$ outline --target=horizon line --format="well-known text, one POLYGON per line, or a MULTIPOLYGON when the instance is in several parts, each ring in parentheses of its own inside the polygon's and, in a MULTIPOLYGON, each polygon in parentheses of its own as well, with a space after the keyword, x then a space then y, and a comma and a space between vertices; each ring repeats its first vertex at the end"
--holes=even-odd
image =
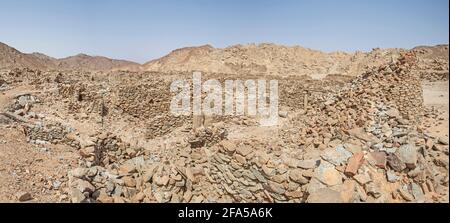
POLYGON ((40 51, 27 52, 9 44, 1 40, 0 43, 1 43, 18 51, 21 53, 30 55, 33 54, 42 54, 49 57, 57 60, 61 60, 66 59, 72 57, 85 55, 91 57, 100 57, 109 59, 113 60, 124 61, 134 63, 141 65, 160 59, 166 56, 175 51, 187 48, 197 48, 206 46, 210 46, 214 49, 224 49, 232 47, 241 46, 249 46, 253 45, 257 46, 264 45, 273 45, 293 48, 298 47, 310 50, 319 51, 323 53, 329 54, 336 53, 343 53, 354 54, 358 52, 366 53, 371 52, 376 49, 401 49, 410 50, 419 47, 430 47, 448 45, 450 43, 424 44, 420 44, 415 46, 411 48, 397 47, 385 47, 387 48, 379 47, 374 47, 370 50, 337 50, 329 51, 307 47, 297 44, 282 44, 271 42, 264 42, 242 43, 238 43, 226 46, 227 47, 216 47, 212 44, 209 43, 197 45, 191 45, 173 49, 161 56, 155 58, 151 58, 143 62, 138 62, 134 60, 111 57, 106 55, 98 55, 81 52, 66 56, 60 57, 55 57, 44 52, 40 51))

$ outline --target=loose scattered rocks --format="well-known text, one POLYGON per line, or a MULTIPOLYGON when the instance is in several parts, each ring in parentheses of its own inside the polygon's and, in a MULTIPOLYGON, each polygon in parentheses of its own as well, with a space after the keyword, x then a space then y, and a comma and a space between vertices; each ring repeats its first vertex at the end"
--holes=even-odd
MULTIPOLYGON (((168 85, 171 81, 187 75, 183 73, 158 74, 150 73, 94 75, 80 72, 80 77, 92 80, 88 83, 77 84, 78 78, 66 75, 52 74, 46 80, 33 71, 23 72, 28 81, 38 86, 50 84, 54 90, 39 94, 30 93, 18 96, 8 108, 9 115, 0 116, 0 123, 19 122, 29 142, 36 145, 69 145, 79 156, 79 161, 68 174, 67 184, 60 181, 51 181, 51 188, 63 188, 66 197, 73 203, 90 202, 112 203, 227 202, 305 202, 313 203, 328 202, 441 202, 448 189, 448 138, 429 136, 420 125, 423 118, 437 112, 424 110, 420 81, 410 70, 414 63, 413 54, 406 54, 397 61, 371 69, 350 81, 331 77, 322 81, 315 81, 305 77, 297 78, 286 77, 280 80, 280 103, 283 107, 280 124, 272 129, 258 129, 256 119, 245 117, 210 117, 174 116, 168 111, 171 95, 168 85), (41 106, 50 106, 55 100, 62 101, 58 109, 68 117, 66 122, 61 118, 37 109, 41 106), (83 129, 87 124, 97 123, 93 129, 83 129), (114 80, 105 85, 102 80, 114 80), (249 130, 262 134, 248 134, 249 130)), ((16 198, 21 201, 31 200, 31 195, 23 194, 16 198)), ((227 76, 223 74, 207 74, 223 81, 227 76)), ((13 84, 9 75, 0 78, 13 84)))

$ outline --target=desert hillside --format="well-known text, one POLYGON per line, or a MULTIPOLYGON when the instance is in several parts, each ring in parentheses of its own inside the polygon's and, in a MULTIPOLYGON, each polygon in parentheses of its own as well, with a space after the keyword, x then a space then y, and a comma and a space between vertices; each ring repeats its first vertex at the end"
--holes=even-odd
MULTIPOLYGON (((222 73, 237 74, 254 74, 277 75, 289 76, 290 75, 306 75, 314 77, 320 77, 332 74, 337 74, 355 76, 367 70, 368 68, 376 66, 395 60, 401 52, 405 52, 407 49, 374 49, 370 52, 357 52, 353 53, 339 52, 327 53, 298 46, 291 47, 273 44, 252 44, 248 45, 235 45, 222 49, 213 47, 209 45, 178 49, 159 59, 148 62, 143 65, 143 70, 152 71, 198 71, 222 73)), ((420 52, 419 56, 419 60, 442 60, 442 62, 448 61, 448 45, 440 45, 432 47, 418 47, 413 50, 420 52)))
POLYGON ((124 67, 138 66, 138 64, 133 62, 122 60, 118 60, 97 56, 91 56, 83 54, 78 54, 78 55, 60 59, 53 58, 41 53, 26 54, 19 51, 12 47, 0 42, 0 69, 17 68, 26 68, 42 70, 75 70, 98 71, 103 71, 117 69, 124 67))
MULTIPOLYGON (((117 60, 99 56, 91 56, 84 54, 80 54, 66 58, 58 59, 39 53, 26 54, 0 42, 0 69, 13 68, 28 68, 42 70, 69 70, 102 71, 120 70, 127 71, 145 71, 166 72, 179 71, 183 72, 200 71, 207 73, 220 73, 246 75, 309 76, 313 78, 322 78, 328 75, 341 75, 356 76, 370 69, 395 60, 399 57, 400 53, 408 51, 407 49, 384 49, 376 48, 369 52, 357 52, 353 53, 341 52, 327 53, 320 51, 297 46, 292 47, 273 44, 262 44, 236 45, 225 48, 215 48, 209 44, 197 47, 187 47, 175 50, 163 57, 148 62, 142 65, 124 60, 117 60)), ((448 45, 438 45, 436 46, 419 46, 412 49, 417 55, 418 61, 418 70, 421 76, 432 74, 436 76, 448 75, 448 45)))
POLYGON ((59 70, 75 70, 80 69, 92 71, 105 71, 127 67, 139 66, 139 64, 132 62, 124 60, 117 60, 99 56, 91 56, 84 54, 78 54, 78 55, 60 59, 57 62, 56 68, 59 70))
POLYGON ((0 42, 0 68, 4 69, 6 68, 25 67, 39 69, 47 69, 54 64, 55 59, 46 56, 42 54, 25 54, 5 44, 0 42))

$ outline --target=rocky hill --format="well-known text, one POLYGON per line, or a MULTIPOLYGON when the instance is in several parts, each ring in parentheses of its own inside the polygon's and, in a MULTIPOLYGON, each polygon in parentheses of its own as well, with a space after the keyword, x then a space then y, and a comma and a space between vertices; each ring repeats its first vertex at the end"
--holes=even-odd
POLYGON ((207 72, 212 72, 236 74, 256 74, 279 75, 301 75, 320 76, 330 74, 336 74, 355 75, 359 73, 367 67, 377 65, 384 62, 388 62, 399 55, 400 49, 376 49, 369 53, 349 53, 341 52, 327 53, 298 46, 291 47, 272 44, 261 44, 259 45, 251 44, 249 45, 238 45, 232 46, 222 49, 212 47, 208 45, 204 46, 179 49, 172 52, 166 56, 160 59, 151 61, 143 65, 143 70, 154 71, 164 71, 168 70, 183 71, 191 71, 195 70, 207 72))
MULTIPOLYGON (((225 48, 215 48, 210 45, 205 45, 197 47, 188 47, 175 50, 161 58, 150 61, 142 65, 133 62, 122 60, 117 60, 99 56, 91 56, 83 54, 60 59, 56 59, 40 53, 25 54, 0 42, 0 69, 23 67, 42 70, 71 70, 104 71, 118 70, 168 72, 177 71, 185 72, 200 71, 207 73, 220 73, 244 75, 267 75, 294 76, 307 75, 313 78, 320 79, 328 75, 341 75, 356 76, 370 69, 390 62, 398 58, 401 53, 408 49, 384 49, 376 48, 369 52, 357 52, 353 53, 341 52, 328 53, 298 46, 285 46, 273 44, 262 44, 236 45, 225 48)), ((420 46, 412 49, 417 55, 418 61, 416 70, 419 76, 429 79, 439 79, 448 78, 448 45, 438 45, 436 46, 420 46)))
MULTIPOLYGON (((221 49, 208 45, 178 49, 159 59, 150 61, 142 66, 142 70, 153 71, 198 71, 237 74, 248 74, 281 75, 285 76, 294 75, 306 75, 316 78, 321 78, 330 74, 337 74, 355 76, 366 71, 369 68, 390 62, 398 58, 400 53, 406 51, 406 49, 384 49, 376 48, 369 52, 357 52, 353 53, 339 52, 327 53, 298 46, 291 47, 273 44, 252 44, 248 45, 236 45, 221 49)), ((423 52, 418 55, 419 60, 424 60, 427 65, 430 59, 438 59, 445 64, 446 60, 448 68, 448 45, 439 45, 432 47, 418 47, 413 49, 418 52, 423 52)))
POLYGON ((33 53, 29 54, 23 53, 5 44, 0 42, 0 69, 21 68, 28 68, 42 70, 75 70, 98 71, 104 71, 118 69, 125 67, 139 66, 139 64, 133 62, 122 60, 118 60, 97 56, 91 56, 83 54, 78 54, 78 55, 60 59, 53 58, 41 53, 33 53))
POLYGON ((99 56, 91 56, 84 54, 78 54, 78 55, 65 58, 57 60, 56 69, 61 70, 72 70, 83 69, 91 71, 104 71, 116 69, 120 69, 124 67, 133 66, 139 66, 139 64, 132 62, 124 60, 117 60, 99 56))
POLYGON ((54 59, 44 56, 41 54, 25 54, 5 44, 0 42, 0 69, 20 67, 20 68, 25 67, 37 69, 48 69, 53 63, 54 59))

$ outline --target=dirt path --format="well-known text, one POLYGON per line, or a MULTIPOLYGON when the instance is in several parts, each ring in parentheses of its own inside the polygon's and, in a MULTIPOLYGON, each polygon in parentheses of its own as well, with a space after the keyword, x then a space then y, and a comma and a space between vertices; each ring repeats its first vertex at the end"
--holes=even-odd
POLYGON ((422 84, 423 90, 424 99, 424 103, 427 108, 433 108, 438 109, 442 112, 438 116, 437 120, 434 120, 435 124, 430 126, 427 130, 432 136, 437 137, 443 137, 448 139, 449 135, 449 121, 448 117, 449 111, 449 81, 443 82, 425 82, 422 84))

